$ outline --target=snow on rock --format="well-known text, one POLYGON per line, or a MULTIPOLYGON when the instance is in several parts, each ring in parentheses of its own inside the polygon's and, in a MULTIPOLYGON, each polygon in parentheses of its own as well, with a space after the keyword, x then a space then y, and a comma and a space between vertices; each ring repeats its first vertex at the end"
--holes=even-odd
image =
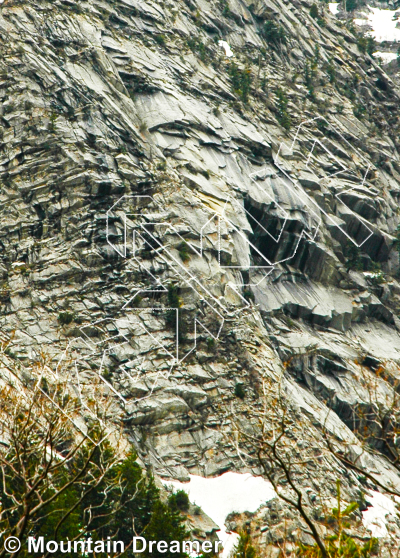
POLYGON ((178 490, 184 490, 188 495, 191 501, 201 507, 206 514, 220 527, 218 535, 224 546, 222 557, 227 558, 240 537, 235 533, 228 533, 225 526, 225 518, 232 512, 254 512, 267 501, 275 497, 275 493, 270 483, 261 477, 255 477, 248 473, 244 474, 228 472, 218 477, 212 478, 206 478, 190 474, 190 483, 165 480, 164 484, 178 490))
POLYGON ((217 44, 225 50, 225 55, 228 57, 232 57, 233 55, 233 53, 230 46, 227 42, 223 40, 219 40, 217 44))
POLYGON ((328 5, 330 10, 333 15, 337 15, 338 14, 338 10, 339 4, 338 2, 330 2, 328 5))
POLYGON ((388 64, 389 63, 397 58, 397 54, 396 53, 386 52, 382 52, 378 51, 373 54, 373 56, 378 58, 378 57, 382 59, 384 64, 388 64))
POLYGON ((366 15, 367 19, 355 19, 354 22, 358 25, 362 26, 368 24, 372 29, 370 32, 377 42, 388 41, 394 42, 400 40, 400 29, 396 27, 397 21, 394 17, 397 11, 377 8, 369 8, 369 13, 366 15))
POLYGON ((386 496, 376 491, 372 491, 372 496, 367 499, 373 505, 363 512, 362 513, 364 526, 371 531, 372 536, 377 537, 384 537, 388 534, 386 526, 386 515, 389 514, 396 515, 397 511, 394 502, 386 496))

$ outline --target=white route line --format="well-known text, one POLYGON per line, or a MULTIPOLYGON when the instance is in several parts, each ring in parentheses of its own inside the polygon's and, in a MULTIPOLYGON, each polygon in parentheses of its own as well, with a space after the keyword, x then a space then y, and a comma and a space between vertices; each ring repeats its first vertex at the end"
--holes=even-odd
MULTIPOLYGON (((341 198, 341 196, 356 189, 357 187, 364 186, 368 174, 372 167, 371 163, 353 146, 349 143, 339 131, 333 127, 329 121, 324 116, 319 116, 301 123, 298 127, 290 148, 282 142, 275 158, 274 163, 290 182, 295 186, 298 184, 298 181, 294 181, 286 171, 283 165, 279 163, 279 155, 283 147, 287 147, 293 153, 294 147, 301 129, 306 125, 317 120, 325 121, 350 149, 356 152, 357 156, 365 163, 367 169, 361 183, 338 194, 334 193, 336 198, 347 207, 347 208, 370 234, 359 244, 321 207, 318 205, 317 201, 301 189, 302 193, 313 205, 317 206, 318 210, 325 215, 330 222, 336 227, 339 228, 344 235, 359 248, 373 235, 373 231, 365 224, 369 222, 353 211, 341 198)), ((338 175, 346 171, 353 172, 350 168, 343 165, 328 148, 325 147, 319 139, 316 139, 307 161, 306 165, 314 175, 320 182, 338 175), (312 152, 317 142, 343 169, 320 179, 308 165, 312 152)))
MULTIPOLYGON (((135 384, 143 374, 156 374, 148 395, 129 400, 129 404, 138 402, 151 396, 161 377, 168 379, 174 366, 181 364, 197 347, 197 325, 201 326, 213 340, 219 339, 225 320, 224 315, 233 317, 243 310, 231 310, 211 293, 209 289, 172 253, 168 243, 164 245, 150 230, 165 227, 164 236, 170 232, 189 246, 197 256, 204 258, 205 241, 215 246, 206 236, 211 232, 206 232, 207 226, 217 233, 218 264, 222 269, 257 270, 263 276, 256 283, 227 284, 239 297, 245 307, 249 308, 250 304, 241 294, 241 289, 246 286, 256 286, 266 279, 277 266, 294 258, 303 237, 314 243, 321 225, 323 215, 353 243, 360 248, 372 235, 373 231, 366 225, 367 221, 350 209, 340 197, 364 185, 372 165, 338 131, 334 130, 345 144, 354 151, 359 159, 366 163, 366 171, 361 183, 335 195, 370 234, 359 244, 310 196, 306 193, 297 180, 293 179, 280 161, 280 155, 283 148, 288 146, 282 142, 273 162, 283 176, 276 176, 276 172, 270 166, 249 175, 261 198, 261 204, 267 200, 279 210, 283 218, 279 233, 275 237, 243 206, 231 194, 226 200, 221 213, 215 212, 199 230, 200 248, 195 246, 181 235, 173 224, 157 220, 148 222, 153 217, 168 219, 168 215, 151 195, 126 195, 117 200, 106 213, 106 230, 107 242, 118 255, 137 264, 139 270, 149 275, 154 285, 150 288, 138 288, 120 308, 126 312, 129 308, 142 312, 162 312, 175 311, 175 355, 148 330, 137 315, 135 321, 129 317, 115 319, 107 318, 98 320, 81 328, 82 336, 75 338, 74 343, 82 342, 88 352, 74 359, 77 386, 71 386, 78 391, 81 405, 93 414, 90 408, 85 404, 78 366, 79 362, 100 358, 98 371, 91 370, 126 406, 127 400, 103 375, 106 357, 114 350, 130 343, 136 334, 123 334, 109 335, 95 343, 84 330, 93 327, 106 326, 108 320, 118 332, 124 321, 130 326, 140 327, 171 359, 169 369, 165 371, 142 370, 146 356, 139 356, 119 365, 118 369, 135 384), (179 353, 179 308, 152 307, 136 308, 129 306, 138 295, 165 293, 169 290, 137 257, 138 242, 149 246, 174 274, 199 296, 200 304, 207 305, 219 318, 218 332, 214 334, 194 315, 194 345, 181 359, 179 353), (290 211, 285 208, 259 184, 272 176, 301 204, 296 209, 304 214, 303 228, 290 256, 274 262, 269 260, 249 239, 246 233, 231 221, 227 214, 229 206, 234 211, 236 207, 251 223, 255 223, 253 230, 262 230, 278 246, 290 217, 290 211), (266 265, 221 265, 222 243, 221 236, 222 220, 225 224, 228 234, 235 233, 241 237, 252 253, 256 253, 266 265), (122 233, 117 230, 116 235, 122 234, 121 243, 111 241, 110 220, 122 221, 123 226, 122 233), (124 211, 120 202, 133 200, 138 212, 133 213, 124 211), (155 212, 144 213, 140 210, 142 201, 148 201, 157 208, 155 212), (132 229, 132 254, 128 256, 128 230, 132 229), (127 367, 137 362, 141 363, 134 367, 136 374, 134 378, 127 367), (145 217, 146 223, 137 221, 145 217)), ((305 164, 320 183, 346 172, 353 173, 352 169, 344 164, 319 139, 314 137, 305 164), (326 152, 341 169, 320 178, 313 170, 313 159, 318 160, 315 151, 317 146, 326 152)), ((292 154, 302 128, 308 124, 320 119, 333 127, 324 117, 319 116, 299 124, 289 150, 292 154)), ((62 361, 66 358, 73 342, 69 342, 56 367, 56 375, 59 376, 62 361)), ((72 418, 68 417, 79 430, 86 436, 72 418)), ((37 382, 37 388, 43 392, 37 382)), ((280 218, 275 216, 279 224, 280 218)))

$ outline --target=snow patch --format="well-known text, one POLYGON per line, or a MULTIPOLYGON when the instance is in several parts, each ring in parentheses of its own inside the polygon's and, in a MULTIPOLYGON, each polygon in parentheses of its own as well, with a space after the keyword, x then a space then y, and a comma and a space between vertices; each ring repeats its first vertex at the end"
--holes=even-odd
POLYGON ((397 59, 397 55, 396 53, 386 52, 381 52, 380 51, 373 53, 374 58, 375 57, 378 57, 382 59, 384 64, 387 64, 396 59, 397 59))
POLYGON ((355 19, 354 22, 358 25, 362 26, 368 24, 372 29, 370 32, 377 42, 388 41, 394 42, 400 40, 400 29, 396 27, 398 20, 394 18, 396 11, 394 10, 386 10, 378 8, 368 8, 370 10, 365 19, 355 19))
POLYGON ((184 490, 188 495, 191 501, 201 507, 204 512, 221 528, 217 533, 224 546, 222 557, 227 558, 240 537, 235 533, 228 533, 225 526, 225 518, 232 512, 255 512, 260 506, 276 496, 271 484, 261 477, 255 477, 248 473, 244 474, 228 472, 218 477, 212 478, 206 478, 190 474, 190 482, 186 483, 175 481, 163 480, 165 486, 171 486, 176 490, 184 490))
POLYGON ((234 55, 229 44, 225 41, 223 40, 219 40, 217 44, 225 50, 225 54, 227 57, 231 57, 234 55))
POLYGON ((373 505, 363 512, 362 513, 364 526, 371 531, 371 535, 374 537, 385 537, 388 533, 386 526, 386 515, 389 514, 396 515, 397 511, 394 502, 386 496, 376 491, 372 491, 372 496, 367 499, 373 505))
POLYGON ((338 2, 332 2, 327 5, 329 5, 329 9, 333 15, 337 15, 338 14, 338 10, 339 4, 338 2))

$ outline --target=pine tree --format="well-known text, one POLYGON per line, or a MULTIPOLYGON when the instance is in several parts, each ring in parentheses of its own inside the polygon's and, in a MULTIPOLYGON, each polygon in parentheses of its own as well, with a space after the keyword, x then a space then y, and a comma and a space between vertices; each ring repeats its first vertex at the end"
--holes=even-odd
MULTIPOLYGON (((143 535, 147 541, 153 540, 156 541, 177 541, 181 542, 188 539, 189 535, 183 523, 183 519, 176 506, 176 502, 171 496, 167 504, 158 499, 155 504, 150 522, 145 529, 143 535)), ((143 555, 146 558, 187 558, 187 553, 181 552, 168 552, 159 553, 154 546, 152 553, 149 552, 149 545, 143 555)))
POLYGON ((251 538, 250 534, 245 532, 241 532, 239 540, 233 551, 232 558, 256 558, 256 550, 251 543, 251 538))

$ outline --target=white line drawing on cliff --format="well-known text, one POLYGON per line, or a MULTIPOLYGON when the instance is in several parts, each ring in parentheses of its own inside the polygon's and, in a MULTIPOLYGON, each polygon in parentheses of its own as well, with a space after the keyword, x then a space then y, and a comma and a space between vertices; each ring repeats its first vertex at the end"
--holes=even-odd
MULTIPOLYGON (((253 186, 251 195, 274 214, 279 226, 276 230, 270 230, 262 218, 258 218, 232 195, 228 196, 221 210, 212 212, 198 232, 198 243, 184 237, 176 226, 168 221, 169 215, 153 196, 127 195, 118 199, 106 213, 106 240, 118 256, 126 261, 126 267, 147 277, 147 285, 140 285, 121 303, 121 318, 99 320, 81 328, 82 335, 74 340, 81 354, 75 358, 75 381, 83 406, 85 398, 81 380, 80 363, 92 362, 92 372, 111 391, 124 407, 127 401, 113 379, 108 377, 106 363, 113 351, 120 350, 132 351, 132 339, 142 333, 155 350, 161 350, 167 359, 162 370, 152 370, 150 362, 139 350, 118 366, 116 374, 120 374, 135 384, 151 376, 151 385, 147 392, 133 401, 138 402, 151 396, 160 378, 168 379, 173 368, 180 365, 197 347, 197 334, 201 329, 213 340, 219 339, 226 318, 236 316, 242 310, 230 307, 224 300, 215 296, 210 289, 178 256, 171 239, 186 243, 197 257, 204 258, 207 251, 215 249, 218 264, 221 269, 255 272, 249 279, 227 285, 235 292, 243 307, 249 308, 250 304, 242 293, 242 288, 255 286, 266 280, 278 265, 290 262, 297 254, 302 238, 315 243, 324 217, 341 230, 348 240, 360 247, 374 234, 365 219, 352 212, 367 233, 358 243, 339 222, 335 221, 313 197, 309 195, 287 169, 281 155, 284 149, 295 150, 301 128, 317 120, 328 121, 321 116, 304 122, 298 127, 289 147, 282 142, 274 159, 275 168, 268 166, 250 175, 253 186), (196 295, 199 311, 194 313, 190 348, 181 349, 179 325, 182 308, 151 305, 142 308, 135 303, 142 297, 156 297, 167 294, 171 279, 188 288, 196 295), (259 248, 250 235, 236 224, 231 216, 238 212, 245 216, 253 232, 260 232, 279 248, 291 218, 290 209, 284 206, 277 197, 271 178, 275 180, 281 192, 286 192, 295 207, 302 215, 302 227, 291 247, 291 252, 271 259, 259 248), (147 312, 160 317, 167 312, 174 314, 174 340, 161 341, 146 327, 144 317, 147 312), (247 265, 225 261, 222 237, 236 234, 255 258, 247 265), (142 257, 146 250, 168 269, 168 279, 161 280, 142 257), (96 343, 84 331, 88 328, 112 329, 111 322, 118 333, 105 335, 96 343), (201 315, 206 309, 215 315, 216 329, 212 331, 204 322, 201 315), (215 243, 210 243, 210 236, 217 239, 215 243), (129 328, 136 331, 128 333, 129 328)), ((351 171, 319 138, 313 137, 305 159, 305 167, 320 184, 351 171), (321 177, 315 172, 314 165, 318 149, 326 153, 338 167, 329 174, 321 177)), ((365 163, 364 175, 359 184, 335 194, 336 198, 345 205, 342 196, 364 185, 372 166, 358 151, 356 156, 365 163)), ((337 132, 348 147, 354 149, 341 134, 337 132)))
MULTIPOLYGON (((351 168, 344 165, 320 139, 314 138, 306 160, 306 168, 310 170, 317 180, 321 182, 332 178, 346 172, 352 173, 351 168), (323 149, 336 163, 341 169, 321 178, 315 173, 311 165, 314 151, 317 145, 323 149)), ((348 147, 351 150, 356 152, 358 157, 365 163, 365 171, 362 179, 360 183, 335 195, 338 200, 343 203, 359 222, 361 226, 365 228, 368 233, 362 241, 358 242, 319 205, 315 199, 310 196, 301 188, 302 194, 309 204, 311 204, 331 222, 336 227, 358 248, 365 244, 374 233, 367 224, 368 222, 359 215, 350 209, 341 197, 349 193, 359 187, 363 187, 365 183, 369 173, 373 168, 371 163, 353 146, 344 137, 336 128, 334 130, 348 147)), ((308 124, 317 121, 324 122, 333 128, 330 122, 324 116, 319 116, 308 120, 300 124, 297 129, 293 140, 288 150, 293 153, 301 129, 308 124)), ((288 173, 281 161, 279 157, 283 148, 288 146, 282 142, 275 158, 274 163, 293 186, 291 191, 295 192, 294 188, 297 183, 288 173)))

